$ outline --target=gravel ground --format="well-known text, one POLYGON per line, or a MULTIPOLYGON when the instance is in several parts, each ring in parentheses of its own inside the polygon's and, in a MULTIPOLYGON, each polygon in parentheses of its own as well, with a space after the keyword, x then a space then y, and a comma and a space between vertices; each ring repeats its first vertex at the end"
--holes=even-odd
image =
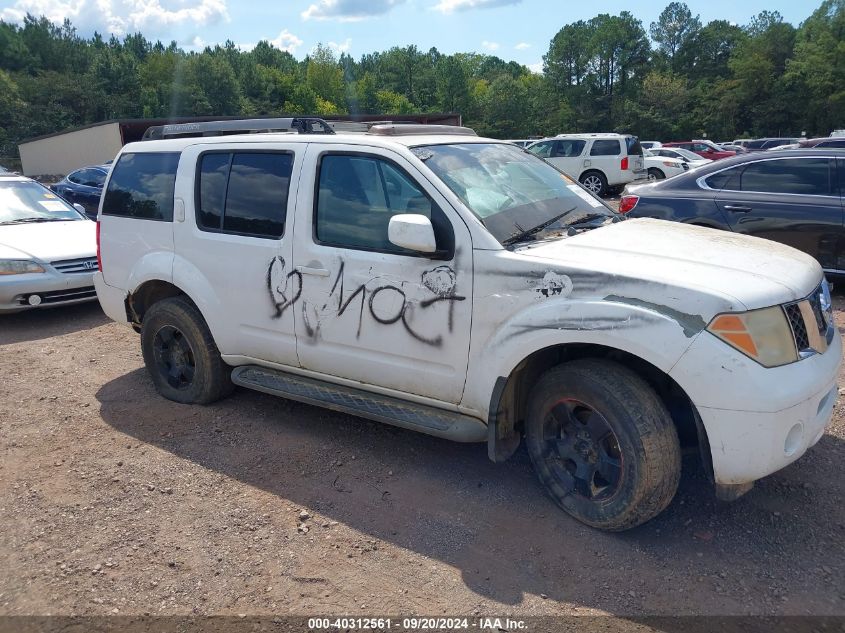
MULTIPOLYGON (((489 463, 484 445, 460 445, 245 390, 209 407, 178 405, 158 397, 142 365, 137 334, 106 319, 95 303, 66 309, 0 317, 0 615, 35 614, 298 614, 472 614, 555 615, 608 613, 632 617, 644 614, 845 615, 843 475, 845 428, 842 404, 822 441, 794 465, 760 482, 750 494, 732 505, 717 502, 695 458, 686 458, 680 489, 671 507, 651 523, 623 534, 605 534, 583 526, 563 514, 544 496, 523 452, 502 466, 489 463)), ((837 297, 837 321, 845 326, 845 299, 837 297)))

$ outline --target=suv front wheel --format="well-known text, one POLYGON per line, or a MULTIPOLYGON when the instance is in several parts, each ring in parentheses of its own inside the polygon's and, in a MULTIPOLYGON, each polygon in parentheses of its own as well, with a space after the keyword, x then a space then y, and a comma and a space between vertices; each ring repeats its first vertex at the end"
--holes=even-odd
POLYGON ((144 362, 159 394, 173 401, 188 404, 208 404, 232 392, 234 388, 230 375, 232 370, 222 360, 218 349, 204 319, 196 306, 186 298, 181 296, 165 299, 154 304, 144 316, 141 332, 141 343, 144 362))
POLYGON ((585 359, 566 363, 549 370, 542 375, 530 394, 526 422, 526 444, 535 471, 549 494, 562 509, 580 521, 597 528, 619 532, 639 525, 659 514, 674 497, 680 477, 680 449, 676 430, 666 407, 650 386, 636 374, 617 363, 596 359, 585 359))
POLYGON ((602 196, 607 192, 608 186, 607 179, 601 172, 595 171, 588 171, 581 175, 579 180, 582 185, 597 196, 602 196))

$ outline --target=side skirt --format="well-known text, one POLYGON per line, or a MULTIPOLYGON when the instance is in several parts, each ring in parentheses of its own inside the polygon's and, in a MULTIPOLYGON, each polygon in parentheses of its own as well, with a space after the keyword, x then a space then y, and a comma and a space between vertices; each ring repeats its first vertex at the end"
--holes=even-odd
POLYGON ((458 413, 410 402, 349 387, 343 386, 254 365, 237 366, 232 373, 232 381, 240 386, 293 400, 363 417, 395 426, 459 442, 487 442, 488 427, 478 419, 458 413))

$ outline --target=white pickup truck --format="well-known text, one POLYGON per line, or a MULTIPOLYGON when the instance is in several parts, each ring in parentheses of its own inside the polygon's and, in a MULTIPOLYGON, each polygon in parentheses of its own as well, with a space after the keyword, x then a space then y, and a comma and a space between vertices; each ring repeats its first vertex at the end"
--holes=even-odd
POLYGON ((820 439, 834 407, 842 351, 827 284, 815 259, 771 241, 650 219, 626 220, 553 166, 507 143, 476 137, 470 129, 378 124, 365 134, 316 134, 298 119, 273 125, 307 132, 216 135, 214 123, 166 127, 122 149, 109 176, 99 210, 97 293, 106 315, 139 331, 144 360, 160 395, 179 402, 205 404, 225 396, 238 385, 458 441, 487 443, 490 458, 500 462, 515 453, 522 439, 542 484, 562 509, 590 526, 611 530, 629 529, 657 515, 670 503, 679 482, 682 447, 697 448, 721 498, 734 498, 750 489, 754 481, 789 465, 820 439))

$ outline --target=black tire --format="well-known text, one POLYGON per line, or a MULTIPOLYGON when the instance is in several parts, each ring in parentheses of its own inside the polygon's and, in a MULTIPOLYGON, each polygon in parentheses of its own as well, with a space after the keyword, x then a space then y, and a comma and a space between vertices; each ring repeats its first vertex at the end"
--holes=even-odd
POLYGON ((158 302, 151 306, 144 316, 141 331, 141 343, 144 362, 159 394, 173 401, 188 404, 209 404, 229 394, 235 389, 231 379, 231 369, 222 360, 218 349, 203 317, 194 304, 184 297, 172 297, 158 302))
POLYGON ((646 171, 648 171, 649 180, 661 180, 666 178, 665 174, 660 169, 654 168, 650 168, 646 171))
POLYGON ((608 189, 608 185, 607 180, 603 173, 596 171, 587 171, 581 175, 579 182, 585 187, 597 196, 602 196, 606 194, 608 189))
POLYGON ((549 494, 562 509, 583 523, 602 530, 621 531, 635 527, 653 518, 669 505, 676 492, 680 476, 681 460, 679 441, 671 418, 662 401, 646 382, 630 370, 613 362, 596 359, 585 359, 562 364, 544 373, 530 393, 526 419, 526 444, 535 471, 549 494))

